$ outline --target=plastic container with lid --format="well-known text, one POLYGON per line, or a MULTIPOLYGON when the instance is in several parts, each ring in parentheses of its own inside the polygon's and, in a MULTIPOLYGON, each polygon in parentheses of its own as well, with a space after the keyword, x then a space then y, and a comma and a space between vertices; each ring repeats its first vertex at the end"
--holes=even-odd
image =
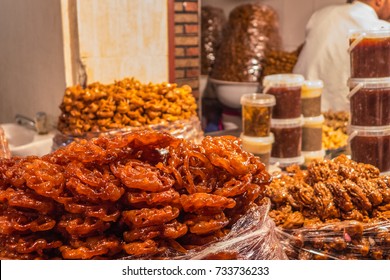
POLYGON ((310 117, 304 118, 304 122, 302 130, 302 151, 318 151, 322 149, 322 129, 325 119, 323 115, 321 115, 314 117, 310 117))
POLYGON ((303 76, 298 74, 277 74, 273 75, 268 75, 264 77, 263 82, 263 92, 269 94, 274 95, 276 99, 276 104, 273 108, 272 118, 279 119, 297 118, 301 116, 301 92, 302 86, 305 80, 303 76))
POLYGON ((278 158, 293 158, 301 156, 302 139, 302 135, 303 117, 291 119, 271 119, 271 131, 274 135, 275 141, 272 146, 271 157, 278 158))
POLYGON ((363 126, 379 126, 390 125, 390 77, 385 78, 371 78, 373 79, 353 78, 349 79, 348 83, 350 90, 348 97, 350 100, 351 122, 352 125, 363 126))
POLYGON ((270 133, 269 136, 265 137, 250 137, 246 136, 243 134, 239 135, 242 141, 242 146, 243 150, 251 153, 259 157, 266 167, 267 171, 268 170, 271 152, 272 148, 272 144, 274 143, 274 137, 272 133, 270 133))
POLYGON ((317 116, 321 114, 321 96, 323 89, 324 86, 323 81, 319 80, 305 80, 302 86, 301 97, 301 107, 302 113, 304 117, 312 117, 317 116))
POLYGON ((320 150, 316 151, 302 151, 302 155, 304 158, 304 165, 307 166, 310 164, 314 161, 320 161, 324 160, 326 154, 325 150, 320 150))
POLYGON ((242 113, 242 127, 244 136, 257 137, 265 137, 269 135, 270 131, 270 126, 272 115, 272 109, 276 102, 275 98, 273 95, 257 93, 250 94, 246 94, 241 97, 242 113))
POLYGON ((281 168, 285 168, 292 165, 303 165, 305 160, 304 161, 304 157, 301 154, 301 156, 290 158, 279 158, 271 157, 270 160, 270 164, 274 165, 274 164, 279 166, 281 168))
POLYGON ((390 28, 386 29, 364 30, 351 31, 349 35, 349 43, 350 45, 349 50, 350 56, 351 78, 369 78, 390 77, 390 28))
POLYGON ((348 142, 350 146, 351 152, 351 159, 355 161, 373 165, 377 167, 381 172, 385 172, 390 171, 390 126, 354 126, 350 125, 348 129, 349 129, 349 135, 348 142))

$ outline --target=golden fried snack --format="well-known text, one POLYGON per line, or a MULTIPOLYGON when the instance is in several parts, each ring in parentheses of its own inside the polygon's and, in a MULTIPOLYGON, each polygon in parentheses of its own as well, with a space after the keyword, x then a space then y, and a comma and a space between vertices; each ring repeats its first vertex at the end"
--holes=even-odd
POLYGON ((179 87, 175 84, 166 83, 156 84, 149 83, 143 84, 133 78, 128 78, 106 85, 99 83, 93 83, 84 88, 79 85, 66 88, 60 108, 62 113, 59 118, 58 126, 58 130, 67 135, 78 136, 88 132, 100 132, 127 127, 139 127, 148 125, 172 122, 178 120, 188 119, 192 116, 196 116, 197 104, 190 87, 186 85, 179 87))
POLYGON ((214 232, 223 228, 227 225, 229 224, 229 219, 225 216, 223 212, 220 213, 215 215, 208 216, 204 215, 191 215, 186 218, 185 223, 189 228, 189 232, 200 235, 207 234, 214 232))
POLYGON ((179 203, 180 194, 172 188, 169 189, 165 191, 153 193, 153 192, 149 193, 145 192, 129 192, 127 196, 127 199, 130 204, 134 206, 142 205, 147 206, 163 206, 170 205, 174 206, 179 204, 180 202, 179 203))
POLYGON ((106 200, 115 201, 119 200, 124 193, 124 188, 119 186, 118 187, 119 181, 114 179, 116 178, 110 175, 108 169, 104 170, 103 173, 96 169, 90 170, 86 168, 79 162, 70 162, 66 167, 65 171, 75 175, 77 177, 72 177, 66 182, 67 186, 71 191, 75 191, 78 195, 83 195, 94 201, 104 201, 106 200))
POLYGON ((139 227, 143 227, 155 225, 163 224, 172 220, 178 217, 179 213, 179 209, 174 207, 168 206, 163 207, 165 208, 157 209, 158 208, 151 209, 145 208, 138 210, 122 211, 122 217, 124 222, 130 226, 139 227))
POLYGON ((110 224, 96 218, 78 216, 73 214, 64 214, 61 218, 57 225, 58 230, 68 233, 69 235, 78 237, 85 236, 89 236, 93 234, 101 234, 110 227, 110 224))
POLYGON ((10 206, 18 208, 24 208, 31 209, 35 210, 40 213, 47 214, 53 212, 55 209, 55 203, 46 198, 28 190, 16 190, 12 188, 8 188, 5 190, 0 190, 0 203, 6 203, 10 206))
POLYGON ((119 164, 116 166, 112 165, 111 169, 115 176, 121 179, 122 183, 129 188, 144 190, 144 191, 159 192, 166 191, 173 185, 174 181, 170 178, 161 174, 160 170, 150 165, 137 160, 132 160, 123 165, 119 164))
POLYGON ((204 193, 196 193, 189 195, 181 195, 180 200, 182 206, 185 212, 198 213, 208 212, 209 213, 217 213, 227 208, 233 208, 236 204, 233 199, 217 195, 204 193))
POLYGON ((127 254, 132 255, 153 255, 159 252, 159 248, 158 243, 157 243, 151 239, 149 239, 142 242, 134 242, 126 244, 123 245, 123 249, 125 250, 127 254))
POLYGON ((43 215, 38 214, 40 213, 28 212, 23 212, 9 207, 5 210, 2 210, 0 214, 0 234, 9 235, 18 232, 32 232, 47 231, 53 229, 56 223, 54 219, 49 216, 43 215))
POLYGON ((94 257, 99 256, 105 255, 110 256, 114 255, 121 250, 121 243, 116 237, 112 236, 105 237, 99 236, 94 237, 88 237, 85 241, 79 240, 70 241, 70 246, 61 246, 59 249, 62 255, 66 259, 90 259, 94 257))
POLYGON ((47 234, 44 235, 32 234, 28 236, 20 236, 18 235, 10 237, 7 237, 2 240, 2 248, 6 247, 8 251, 8 255, 4 255, 5 251, 1 250, 0 257, 7 257, 11 259, 47 259, 53 253, 55 257, 55 252, 62 244, 61 240, 57 240, 55 236, 47 234))
POLYGON ((176 239, 186 234, 188 229, 186 225, 179 223, 176 219, 167 223, 158 225, 149 226, 141 228, 135 228, 123 234, 124 240, 127 242, 138 240, 144 240, 151 239, 159 237, 160 238, 176 239))
MULTIPOLYGON (((140 130, 136 132, 107 134, 91 140, 80 140, 42 157, 0 159, 0 245, 2 258, 36 259, 111 259, 132 256, 136 258, 168 258, 174 254, 186 254, 186 249, 217 241, 224 237, 236 220, 243 215, 251 205, 263 198, 265 185, 269 183, 270 178, 259 158, 241 150, 239 139, 231 137, 208 139, 198 145, 171 135, 150 130, 140 130), (243 159, 245 164, 239 162, 243 159)), ((118 97, 113 96, 104 106, 108 109, 118 97)), ((122 109, 137 105, 121 102, 122 109)), ((157 111, 159 104, 152 104, 148 109, 157 111)), ((75 103, 83 111, 83 103, 75 103)), ((88 106, 92 111, 96 106, 88 106)), ((102 114, 109 114, 109 109, 102 114)))

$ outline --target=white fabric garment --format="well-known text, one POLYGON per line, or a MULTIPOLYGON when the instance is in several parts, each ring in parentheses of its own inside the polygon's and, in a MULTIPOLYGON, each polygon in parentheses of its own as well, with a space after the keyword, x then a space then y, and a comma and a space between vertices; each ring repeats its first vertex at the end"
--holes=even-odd
POLYGON ((293 71, 294 73, 303 75, 307 80, 316 79, 321 79, 324 83, 324 88, 322 98, 322 110, 326 111, 330 109, 336 111, 349 111, 349 103, 347 96, 349 90, 347 86, 347 82, 350 75, 350 58, 348 53, 349 41, 349 31, 354 30, 384 28, 390 28, 390 23, 379 19, 373 8, 368 5, 356 0, 353 4, 333 5, 322 9, 314 13, 310 19, 306 27, 306 41, 293 71))

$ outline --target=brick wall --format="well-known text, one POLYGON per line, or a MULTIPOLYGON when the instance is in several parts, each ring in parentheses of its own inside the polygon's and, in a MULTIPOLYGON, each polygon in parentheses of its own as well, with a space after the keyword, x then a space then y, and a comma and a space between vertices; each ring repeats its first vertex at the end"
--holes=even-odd
POLYGON ((199 48, 200 40, 200 22, 199 18, 200 14, 200 0, 174 0, 174 81, 180 86, 186 84, 192 87, 194 97, 199 98, 199 87, 200 65, 200 46, 199 48))

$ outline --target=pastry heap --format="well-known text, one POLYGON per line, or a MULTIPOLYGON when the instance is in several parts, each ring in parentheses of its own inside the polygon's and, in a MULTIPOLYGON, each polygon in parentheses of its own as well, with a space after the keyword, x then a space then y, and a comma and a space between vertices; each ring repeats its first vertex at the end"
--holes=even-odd
POLYGON ((79 140, 46 156, 4 159, 0 159, 0 200, 1 204, 0 221, 0 257, 15 259, 113 259, 129 256, 161 256, 169 250, 184 252, 188 249, 214 241, 226 235, 230 228, 253 204, 263 197, 266 185, 271 179, 259 159, 241 149, 239 139, 230 136, 222 137, 205 137, 200 146, 164 133, 147 130, 101 137, 90 140, 79 140))

